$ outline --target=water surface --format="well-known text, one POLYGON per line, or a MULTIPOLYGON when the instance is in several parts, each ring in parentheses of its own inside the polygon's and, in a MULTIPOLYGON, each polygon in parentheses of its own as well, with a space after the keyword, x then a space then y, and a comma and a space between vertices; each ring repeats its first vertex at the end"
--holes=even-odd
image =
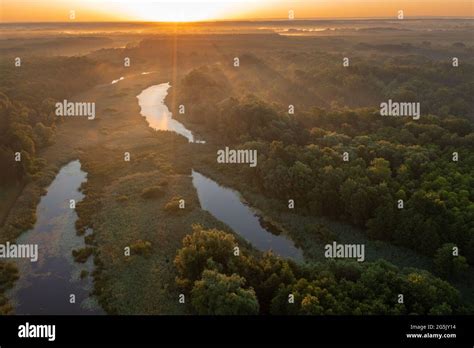
MULTIPOLYGON (((205 210, 209 211, 212 215, 223 222, 261 251, 272 251, 279 256, 302 260, 303 258, 301 249, 297 248, 288 236, 272 234, 269 229, 264 227, 256 213, 249 207, 243 203, 238 192, 221 186, 212 180, 193 170, 192 174, 193 184, 196 188, 201 206, 205 210)), ((141 108, 141 114, 146 117, 149 124, 154 129, 174 131, 184 136, 191 142, 204 143, 204 141, 195 139, 191 131, 187 129, 180 123, 172 118, 171 113, 163 102, 170 87, 169 83, 158 84, 143 90, 137 97, 141 108)))
POLYGON ((122 80, 124 80, 124 77, 120 77, 119 79, 116 79, 111 82, 111 84, 115 84, 122 80))
POLYGON ((162 130, 173 131, 186 137, 190 143, 196 141, 191 131, 178 121, 172 118, 172 114, 164 102, 165 97, 167 96, 168 90, 171 87, 169 83, 163 83, 161 84, 152 86, 145 89, 137 96, 139 104, 141 108, 141 114, 147 119, 149 126, 157 130, 162 130))
POLYGON ((236 191, 224 187, 207 177, 193 170, 192 173, 192 182, 196 189, 200 203, 202 209, 209 211, 212 215, 226 224, 260 251, 267 251, 272 250, 276 255, 297 260, 303 260, 302 250, 296 247, 293 241, 284 235, 276 235, 272 233, 267 229, 263 227, 257 214, 248 206, 242 203, 240 194, 236 191))
POLYGON ((36 223, 32 229, 24 233, 17 239, 16 244, 38 244, 38 262, 32 262, 28 259, 16 259, 20 277, 11 291, 10 297, 14 300, 16 314, 101 314, 103 313, 93 297, 88 296, 93 287, 91 275, 81 279, 80 274, 82 270, 87 270, 90 274, 93 270, 93 264, 92 257, 84 264, 75 263, 72 256, 72 250, 84 247, 84 237, 76 235, 75 223, 77 216, 75 210, 70 208, 70 200, 81 201, 85 196, 78 190, 81 184, 87 180, 87 174, 81 170, 80 162, 76 160, 69 163, 62 168, 47 190, 47 194, 43 196, 36 210, 36 223), (70 304, 70 294, 75 294, 75 304, 70 304))

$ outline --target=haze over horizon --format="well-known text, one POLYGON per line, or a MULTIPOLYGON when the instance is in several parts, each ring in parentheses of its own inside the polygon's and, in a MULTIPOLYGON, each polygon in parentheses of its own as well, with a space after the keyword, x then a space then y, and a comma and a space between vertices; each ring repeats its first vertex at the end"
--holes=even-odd
POLYGON ((0 15, 1 22, 66 22, 72 20, 79 22, 185 22, 208 21, 251 20, 271 20, 288 19, 290 11, 293 11, 294 19, 344 19, 367 18, 397 18, 398 11, 402 10, 405 18, 434 17, 472 17, 474 12, 472 0, 455 0, 449 1, 449 9, 446 8, 447 1, 437 0, 392 0, 380 2, 355 0, 316 1, 312 0, 286 1, 274 0, 233 0, 224 2, 215 0, 140 0, 136 1, 126 0, 90 0, 86 2, 74 0, 51 0, 47 4, 28 0, 2 0, 0 15), (73 10, 74 18, 70 18, 73 10))

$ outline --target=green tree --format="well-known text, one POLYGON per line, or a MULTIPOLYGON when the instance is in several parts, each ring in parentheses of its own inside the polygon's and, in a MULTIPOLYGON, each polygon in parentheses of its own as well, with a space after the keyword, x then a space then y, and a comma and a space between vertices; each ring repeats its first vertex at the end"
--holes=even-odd
POLYGON ((234 249, 237 245, 235 238, 230 234, 215 229, 211 230, 205 230, 199 225, 194 225, 192 234, 186 236, 183 240, 183 246, 178 252, 175 258, 174 263, 178 271, 178 281, 183 287, 188 288, 197 280, 200 278, 202 273, 210 264, 220 272, 227 273, 232 266, 233 262, 237 262, 242 257, 236 257, 233 253, 234 249))
POLYGON ((453 251, 456 245, 452 243, 446 243, 437 250, 435 254, 434 259, 435 269, 436 273, 445 278, 451 278, 455 279, 460 277, 464 274, 468 267, 467 262, 465 257, 459 255, 457 256, 453 255, 453 251))
POLYGON ((372 182, 376 183, 387 182, 390 180, 391 176, 390 162, 386 160, 383 158, 375 158, 375 159, 371 161, 371 165, 368 169, 368 173, 370 178, 372 182))
MULTIPOLYGON (((271 310, 271 314, 290 314, 295 315, 299 314, 308 315, 342 314, 342 303, 338 302, 329 288, 328 279, 323 281, 319 280, 308 281, 307 279, 301 278, 295 283, 285 287, 281 287, 272 301, 271 310)), ((332 278, 329 282, 335 282, 332 278)))
POLYGON ((202 279, 195 282, 191 294, 191 303, 197 314, 206 315, 247 315, 258 314, 259 310, 259 305, 253 288, 244 289, 245 279, 237 274, 233 274, 229 276, 217 272, 212 270, 205 270, 202 275, 202 279))

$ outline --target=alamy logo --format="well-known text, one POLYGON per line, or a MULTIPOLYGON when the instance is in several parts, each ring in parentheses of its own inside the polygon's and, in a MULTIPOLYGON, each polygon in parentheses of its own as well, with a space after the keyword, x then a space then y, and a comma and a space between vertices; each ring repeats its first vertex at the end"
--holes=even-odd
POLYGON ((0 258, 29 258, 31 262, 36 262, 38 259, 38 244, 12 244, 8 241, 4 244, 0 244, 0 258))
POLYGON ((242 149, 238 150, 230 149, 226 146, 225 149, 217 150, 217 163, 247 163, 251 167, 256 167, 257 163, 257 150, 242 149))
POLYGON ((414 120, 418 120, 420 117, 420 102, 395 102, 390 99, 389 98, 388 102, 382 102, 380 105, 380 116, 408 116, 413 117, 414 120))
POLYGON ((363 262, 365 259, 365 244, 339 244, 335 242, 331 244, 327 244, 325 247, 325 258, 356 258, 358 262, 363 262))
POLYGON ((18 338, 48 338, 48 341, 55 341, 55 325, 40 325, 30 324, 27 322, 23 325, 19 325, 18 330, 18 338))
POLYGON ((68 102, 67 100, 63 100, 63 102, 59 102, 55 104, 56 110, 55 112, 57 116, 87 116, 88 119, 91 120, 95 119, 95 102, 68 102))

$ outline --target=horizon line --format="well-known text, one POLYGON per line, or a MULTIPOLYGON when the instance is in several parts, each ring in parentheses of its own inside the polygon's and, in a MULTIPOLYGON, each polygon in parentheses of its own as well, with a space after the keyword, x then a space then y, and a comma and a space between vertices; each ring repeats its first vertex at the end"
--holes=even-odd
POLYGON ((391 19, 397 21, 428 19, 461 19, 474 20, 474 16, 405 16, 404 20, 393 16, 388 17, 313 17, 293 19, 283 18, 260 18, 238 19, 215 19, 191 21, 161 21, 139 20, 118 20, 96 21, 18 21, 1 21, 0 24, 55 24, 53 23, 62 24, 66 23, 73 24, 100 23, 108 24, 111 23, 140 23, 145 24, 149 23, 156 24, 191 24, 208 23, 231 22, 256 22, 271 21, 292 22, 316 20, 325 21, 332 21, 337 20, 341 21, 346 20, 387 20, 391 19))

